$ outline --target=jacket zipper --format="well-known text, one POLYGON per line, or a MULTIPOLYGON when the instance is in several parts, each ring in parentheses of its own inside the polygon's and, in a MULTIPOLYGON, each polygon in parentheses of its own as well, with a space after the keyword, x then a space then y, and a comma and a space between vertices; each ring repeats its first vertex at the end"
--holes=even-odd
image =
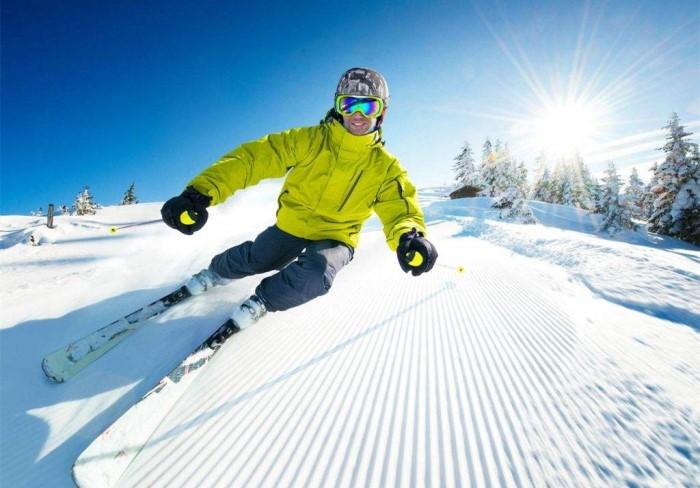
POLYGON ((356 178, 350 188, 338 209, 338 212, 342 211, 342 210, 346 204, 353 192, 363 173, 363 170, 361 170, 356 178))

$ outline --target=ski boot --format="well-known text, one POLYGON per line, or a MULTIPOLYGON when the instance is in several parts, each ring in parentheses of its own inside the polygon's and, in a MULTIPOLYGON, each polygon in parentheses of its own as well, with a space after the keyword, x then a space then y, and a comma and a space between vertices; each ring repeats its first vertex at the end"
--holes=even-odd
POLYGON ((186 287, 192 296, 200 295, 209 289, 215 286, 224 285, 228 284, 231 280, 223 278, 215 272, 209 269, 204 269, 199 272, 194 274, 185 284, 186 287))
POLYGON ((245 329, 253 325, 268 312, 261 299, 255 295, 253 295, 240 305, 232 314, 231 319, 241 330, 245 329))

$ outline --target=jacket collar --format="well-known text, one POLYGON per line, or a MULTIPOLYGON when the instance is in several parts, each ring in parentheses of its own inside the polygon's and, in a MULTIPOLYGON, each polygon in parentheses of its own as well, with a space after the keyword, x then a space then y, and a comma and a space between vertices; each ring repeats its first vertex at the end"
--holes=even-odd
POLYGON ((353 135, 341 123, 336 120, 330 120, 329 127, 332 143, 341 149, 354 152, 367 152, 374 148, 377 144, 381 144, 381 139, 378 131, 374 131, 368 134, 360 136, 353 135))

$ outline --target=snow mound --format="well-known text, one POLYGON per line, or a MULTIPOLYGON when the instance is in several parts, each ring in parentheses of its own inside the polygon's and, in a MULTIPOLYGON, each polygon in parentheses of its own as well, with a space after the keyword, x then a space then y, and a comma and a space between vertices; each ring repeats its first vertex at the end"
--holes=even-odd
POLYGON ((643 232, 624 231, 614 239, 596 232, 601 217, 576 208, 539 202, 529 202, 529 206, 536 212, 541 225, 531 226, 500 222, 498 210, 490 208, 490 198, 475 198, 431 203, 426 213, 436 219, 452 219, 463 227, 460 235, 473 237, 506 248, 513 252, 560 266, 597 295, 620 305, 700 330, 700 302, 688 303, 687 296, 700 296, 700 272, 697 254, 676 252, 676 248, 691 250, 694 246, 670 238, 663 241, 648 239, 643 232))

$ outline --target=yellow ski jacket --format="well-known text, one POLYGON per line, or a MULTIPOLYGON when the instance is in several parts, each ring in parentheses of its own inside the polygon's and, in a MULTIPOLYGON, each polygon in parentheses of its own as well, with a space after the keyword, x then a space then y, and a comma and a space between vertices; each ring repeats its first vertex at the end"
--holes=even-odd
POLYGON ((384 149, 376 132, 362 136, 356 136, 347 131, 338 121, 332 120, 313 127, 297 128, 266 136, 258 140, 242 144, 191 180, 189 184, 201 193, 212 197, 212 205, 219 204, 237 191, 251 186, 266 178, 278 178, 287 175, 278 199, 277 226, 282 230, 298 237, 314 240, 331 239, 340 241, 355 248, 358 244, 361 227, 374 210, 382 222, 388 245, 395 251, 401 235, 415 227, 420 232, 426 233, 423 215, 416 196, 416 190, 396 158, 384 149))

